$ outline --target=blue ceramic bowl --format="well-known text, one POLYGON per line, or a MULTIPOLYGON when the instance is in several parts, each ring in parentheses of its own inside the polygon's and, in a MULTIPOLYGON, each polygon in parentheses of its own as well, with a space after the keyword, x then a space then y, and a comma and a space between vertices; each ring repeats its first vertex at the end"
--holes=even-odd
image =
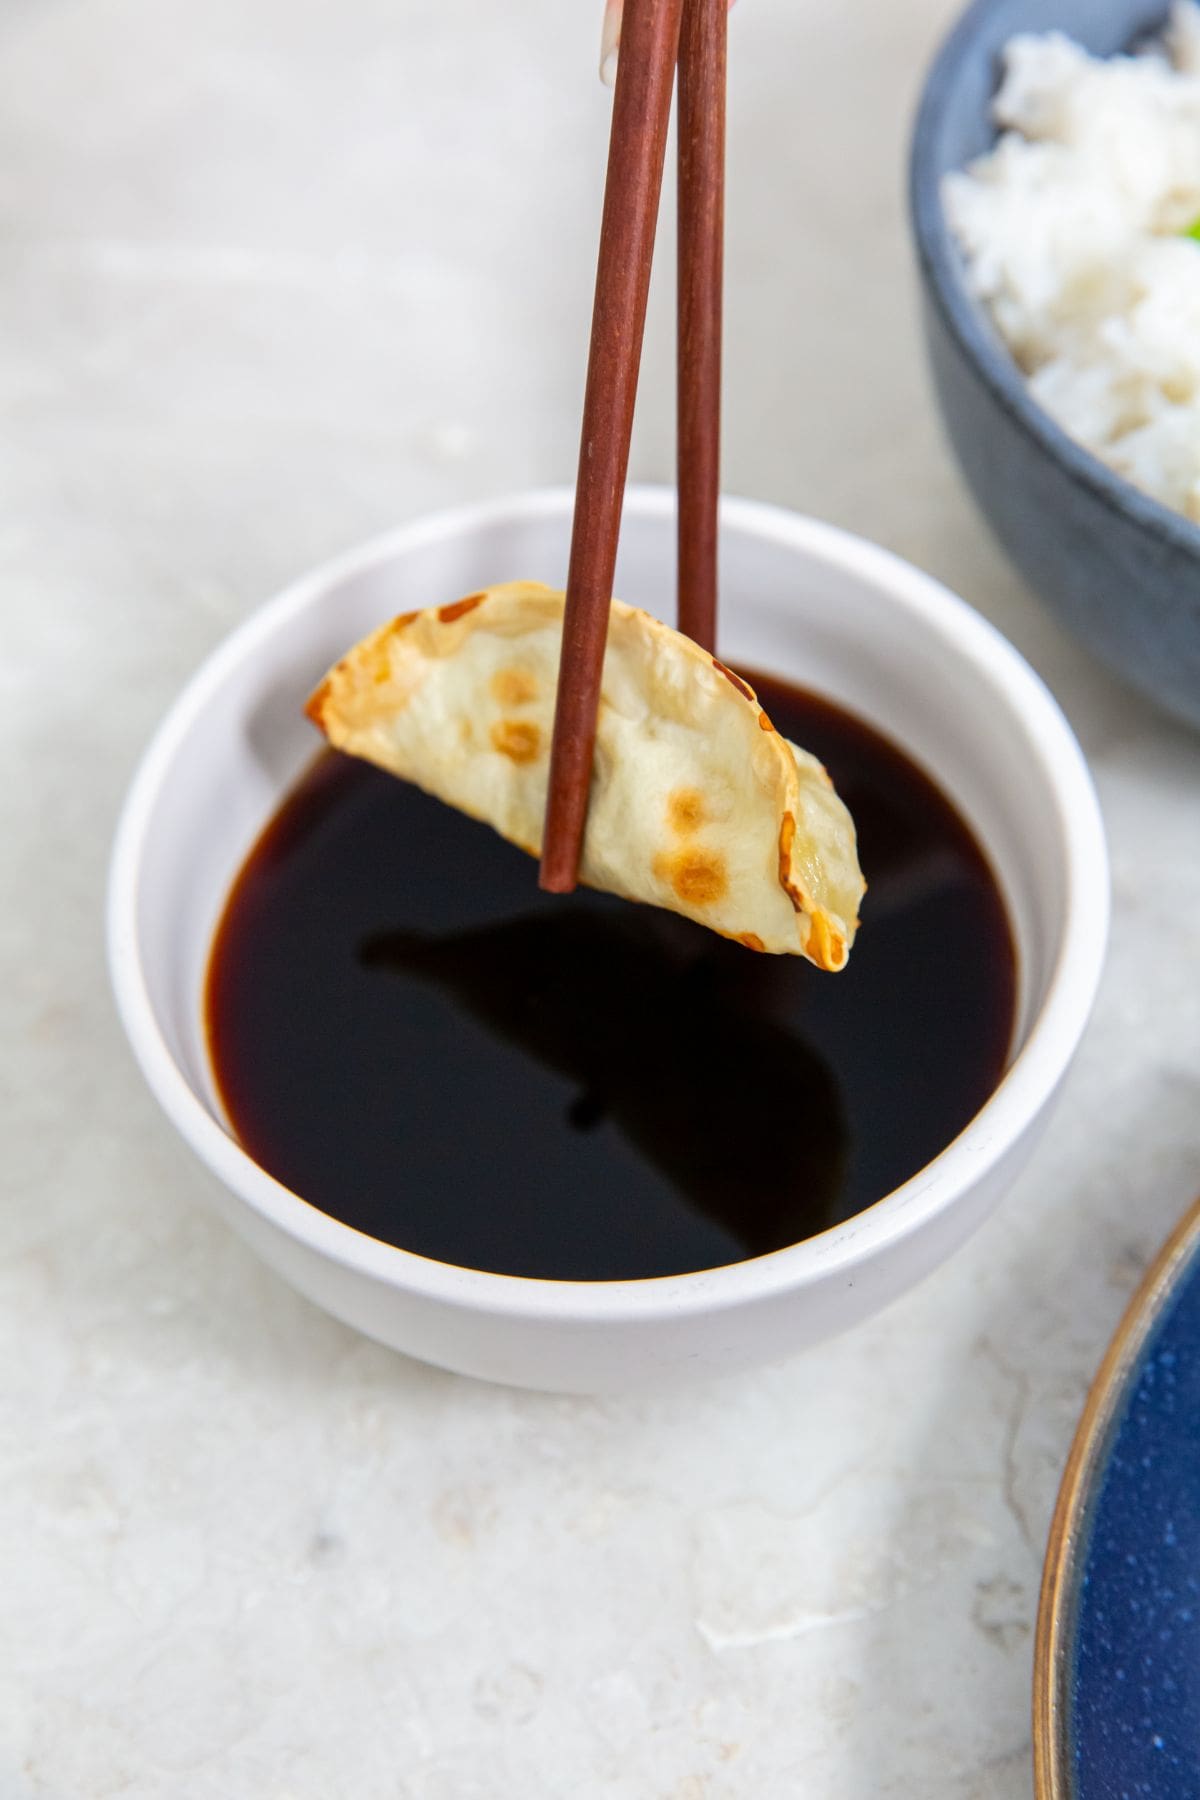
POLYGON ((1114 671, 1180 717, 1200 727, 1200 528, 1122 480, 1065 434, 1031 398, 1021 372, 964 282, 962 262, 942 208, 941 178, 987 150, 997 134, 989 116, 1002 47, 1015 32, 1061 30, 1097 55, 1117 54, 1163 26, 1167 7, 1156 0, 975 0, 942 47, 927 80, 916 123, 910 166, 911 209, 923 284, 925 328, 938 399, 956 454, 980 508, 1025 578, 1076 635, 1114 671))

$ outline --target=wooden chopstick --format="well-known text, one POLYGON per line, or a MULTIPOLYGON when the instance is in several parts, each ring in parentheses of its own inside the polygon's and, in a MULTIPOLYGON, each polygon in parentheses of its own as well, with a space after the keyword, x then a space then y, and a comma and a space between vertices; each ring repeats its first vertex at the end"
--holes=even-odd
POLYGON ((585 826, 600 688, 633 418, 683 0, 626 0, 616 81, 590 343, 540 875, 541 888, 562 894, 574 889, 585 826))
POLYGON ((712 654, 716 648, 724 203, 725 117, 728 0, 685 0, 678 65, 678 332, 677 345, 678 629, 712 654))

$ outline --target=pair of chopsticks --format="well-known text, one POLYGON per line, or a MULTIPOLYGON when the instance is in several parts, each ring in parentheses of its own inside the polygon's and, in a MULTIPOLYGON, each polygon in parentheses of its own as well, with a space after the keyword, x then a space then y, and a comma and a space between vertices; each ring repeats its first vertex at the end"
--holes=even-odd
POLYGON ((678 628, 711 653, 715 649, 727 8, 728 0, 626 0, 614 101, 586 385, 540 876, 541 888, 562 894, 574 889, 586 820, 600 688, 630 445, 674 74, 678 66, 677 472, 678 476, 678 628))

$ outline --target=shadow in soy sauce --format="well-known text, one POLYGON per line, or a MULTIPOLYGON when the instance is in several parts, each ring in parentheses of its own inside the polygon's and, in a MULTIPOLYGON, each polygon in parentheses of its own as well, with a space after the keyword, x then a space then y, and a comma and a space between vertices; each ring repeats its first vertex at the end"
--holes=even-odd
POLYGON ((491 1032, 579 1087, 568 1120, 581 1133, 608 1122, 700 1212, 719 1224, 752 1255, 773 1251, 835 1223, 849 1141, 837 1082, 819 1055, 772 1012, 767 960, 720 943, 698 951, 696 929, 666 916, 589 906, 585 903, 443 935, 400 931, 370 937, 359 950, 364 965, 423 981, 448 996, 491 1032))

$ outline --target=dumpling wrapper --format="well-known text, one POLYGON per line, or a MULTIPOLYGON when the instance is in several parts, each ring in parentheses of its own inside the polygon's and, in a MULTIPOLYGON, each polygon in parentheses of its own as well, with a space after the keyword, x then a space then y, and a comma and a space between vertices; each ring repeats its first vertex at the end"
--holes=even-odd
MULTIPOLYGON (((748 685, 684 636, 644 612, 612 601, 580 879, 593 888, 672 910, 758 951, 803 955, 824 970, 841 970, 854 940, 864 883, 858 864, 854 823, 819 761, 778 734, 748 685)), ((335 747, 371 762, 485 823, 532 856, 540 855, 565 595, 536 583, 513 581, 448 605, 400 616, 354 646, 313 693, 306 711, 335 747)))

